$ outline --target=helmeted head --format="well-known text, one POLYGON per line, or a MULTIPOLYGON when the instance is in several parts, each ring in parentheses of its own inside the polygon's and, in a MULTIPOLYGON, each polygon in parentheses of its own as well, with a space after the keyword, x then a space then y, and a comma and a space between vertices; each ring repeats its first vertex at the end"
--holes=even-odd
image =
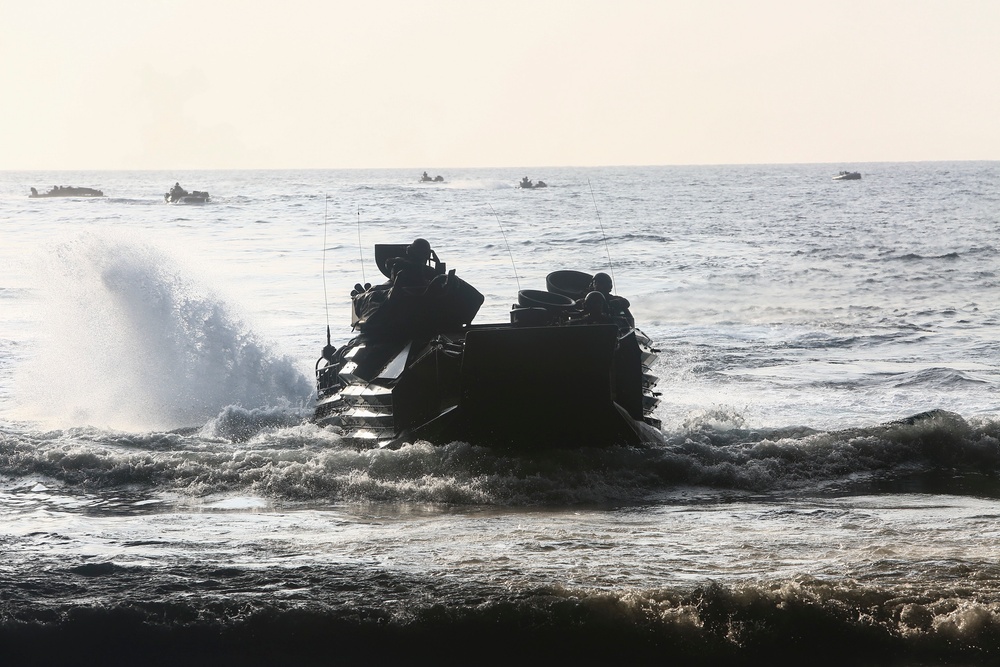
POLYGON ((431 247, 428 241, 422 238, 417 238, 406 248, 406 256, 413 261, 420 263, 425 263, 430 259, 431 253, 431 247))
POLYGON ((601 272, 594 275, 591 285, 593 289, 594 289, 605 294, 610 294, 613 286, 611 277, 605 273, 601 272))
POLYGON ((591 291, 585 296, 583 307, 584 314, 595 316, 602 314, 606 308, 606 300, 604 295, 598 291, 591 291))

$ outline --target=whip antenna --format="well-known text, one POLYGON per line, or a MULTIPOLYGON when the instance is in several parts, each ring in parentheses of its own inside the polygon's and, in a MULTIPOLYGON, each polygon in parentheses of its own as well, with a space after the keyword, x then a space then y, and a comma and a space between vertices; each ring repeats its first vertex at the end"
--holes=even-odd
POLYGON ((591 194, 605 246, 608 260, 609 271, 612 279, 612 283, 615 287, 617 292, 617 281, 615 280, 609 245, 604 229, 596 199, 592 185, 588 177, 588 184, 591 194))
POLYGON ((328 195, 325 195, 324 222, 323 250, 322 259, 322 276, 324 296, 324 303, 326 312, 327 330, 327 343, 329 346, 330 338, 330 324, 326 274, 325 265, 326 265, 327 245, 328 200, 328 195))
POLYGON ((362 277, 363 278, 362 283, 366 283, 365 273, 364 268, 363 247, 361 239, 360 207, 358 208, 357 217, 358 238, 359 248, 359 253, 361 265, 362 277))
POLYGON ((515 280, 517 284, 518 290, 520 293, 520 288, 519 281, 513 256, 503 228, 498 215, 492 205, 488 203, 497 221, 507 249, 510 257, 514 274, 515 280))

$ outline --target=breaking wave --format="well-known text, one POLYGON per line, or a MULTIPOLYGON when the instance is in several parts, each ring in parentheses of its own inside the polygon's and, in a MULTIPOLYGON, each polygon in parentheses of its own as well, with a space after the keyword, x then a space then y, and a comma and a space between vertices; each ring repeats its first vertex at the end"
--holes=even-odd
POLYGON ((906 593, 852 582, 832 583, 806 577, 785 581, 609 592, 568 587, 509 588, 455 578, 438 579, 396 571, 348 566, 268 568, 202 566, 194 562, 172 568, 168 576, 149 577, 148 568, 103 562, 72 566, 47 564, 43 575, 29 576, 0 603, 0 639, 14 664, 270 665, 275 664, 326 665, 335 663, 428 664, 595 663, 715 665, 978 664, 995 659, 1000 641, 1000 606, 974 600, 958 589, 911 587, 906 593), (52 604, 53 580, 84 595, 90 603, 52 604))
POLYGON ((69 423, 128 429, 171 428, 203 424, 230 404, 251 408, 305 405, 313 389, 291 359, 278 354, 219 297, 185 273, 180 262, 158 248, 123 234, 93 233, 58 246, 40 269, 45 314, 40 341, 35 355, 18 374, 18 402, 22 416, 55 425, 69 423))
POLYGON ((567 449, 530 453, 512 453, 456 442, 441 447, 418 441, 394 450, 359 450, 346 444, 334 431, 317 427, 300 411, 251 410, 229 407, 199 429, 169 432, 125 433, 91 428, 17 434, 0 432, 0 475, 29 485, 37 480, 94 490, 125 489, 189 494, 252 494, 289 501, 402 502, 513 506, 641 503, 683 487, 700 487, 720 493, 802 492, 855 492, 884 485, 926 484, 935 471, 949 470, 950 491, 1000 497, 1000 484, 989 479, 1000 467, 1000 422, 971 423, 949 412, 935 411, 874 427, 820 433, 805 427, 759 430, 702 422, 681 433, 667 435, 662 445, 646 448, 567 449))

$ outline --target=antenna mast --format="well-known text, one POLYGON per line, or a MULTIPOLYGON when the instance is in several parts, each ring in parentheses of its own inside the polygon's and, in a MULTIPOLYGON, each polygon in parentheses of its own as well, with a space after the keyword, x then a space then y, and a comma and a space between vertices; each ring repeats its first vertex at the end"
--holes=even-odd
POLYGON ((361 237, 360 208, 358 206, 357 217, 358 240, 359 248, 359 253, 361 265, 362 277, 362 283, 366 283, 365 271, 364 268, 363 247, 361 237))
POLYGON ((611 258, 609 245, 605 232, 593 188, 589 178, 588 179, 588 184, 591 194, 605 246, 608 259, 609 272, 610 272, 615 291, 617 291, 617 282, 614 275, 613 264, 611 258))
POLYGON ((328 195, 324 195, 325 208, 324 209, 324 230, 323 243, 322 266, 322 277, 324 296, 324 302, 326 314, 327 334, 327 343, 329 346, 330 340, 330 322, 326 274, 325 265, 326 267, 327 244, 328 208, 328 195))
POLYGON ((503 228, 498 215, 492 205, 488 203, 498 223, 511 261, 515 279, 519 293, 520 291, 519 281, 513 256, 503 228))

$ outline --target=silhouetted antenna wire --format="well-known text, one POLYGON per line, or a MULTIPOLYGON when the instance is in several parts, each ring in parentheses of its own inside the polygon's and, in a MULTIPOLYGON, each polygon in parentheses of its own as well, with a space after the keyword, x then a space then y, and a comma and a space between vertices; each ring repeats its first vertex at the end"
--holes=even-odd
POLYGON ((588 184, 591 194, 605 246, 608 260, 609 271, 615 291, 617 291, 617 282, 615 279, 608 240, 604 230, 603 224, 592 185, 588 178, 588 184))
POLYGON ((326 273, 327 237, 328 215, 328 195, 325 195, 324 220, 323 252, 322 257, 322 277, 324 296, 324 302, 326 314, 327 334, 327 344, 330 344, 330 323, 326 273))
POLYGON ((519 278, 518 277, 516 267, 513 256, 502 225, 496 212, 492 205, 488 203, 491 209, 494 214, 500 228, 501 233, 511 261, 515 279, 517 284, 518 292, 520 292, 519 278))
POLYGON ((362 277, 362 283, 365 284, 366 282, 364 266, 363 248, 361 236, 360 207, 358 208, 357 217, 358 240, 359 246, 359 253, 361 265, 362 277))

